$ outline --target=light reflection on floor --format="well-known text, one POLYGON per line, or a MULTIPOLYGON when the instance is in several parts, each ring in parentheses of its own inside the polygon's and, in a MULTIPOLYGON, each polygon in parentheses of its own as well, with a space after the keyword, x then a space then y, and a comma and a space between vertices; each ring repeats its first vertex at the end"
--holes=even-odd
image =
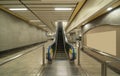
POLYGON ((58 60, 54 61, 52 64, 48 64, 46 67, 44 72, 42 76, 80 76, 80 72, 78 68, 73 64, 71 65, 69 61, 67 60, 58 60))

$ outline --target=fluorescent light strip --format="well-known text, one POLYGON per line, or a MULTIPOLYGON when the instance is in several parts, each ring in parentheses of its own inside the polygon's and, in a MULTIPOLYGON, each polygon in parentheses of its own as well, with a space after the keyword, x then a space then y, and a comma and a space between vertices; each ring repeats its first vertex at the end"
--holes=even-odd
POLYGON ((16 10, 16 11, 19 10, 17 11, 21 10, 19 11, 24 10, 29 10, 26 8, 10 8, 8 9, 13 11, 16 10))
POLYGON ((39 20, 30 20, 30 22, 42 22, 39 20))
POLYGON ((72 10, 72 8, 54 8, 54 10, 67 10, 65 11, 69 10, 72 10))
POLYGON ((110 11, 114 8, 110 7, 106 9, 108 10, 106 11, 110 11))

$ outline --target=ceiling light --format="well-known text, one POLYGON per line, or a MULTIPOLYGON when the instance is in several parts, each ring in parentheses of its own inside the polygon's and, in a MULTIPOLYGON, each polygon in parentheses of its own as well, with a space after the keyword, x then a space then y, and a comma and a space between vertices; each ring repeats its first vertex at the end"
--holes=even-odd
POLYGON ((40 20, 30 20, 30 22, 40 22, 40 20))
POLYGON ((68 22, 67 20, 59 20, 55 21, 55 23, 56 27, 58 24, 58 22, 62 22, 63 27, 65 28, 67 26, 68 22))
POLYGON ((16 11, 19 10, 29 10, 26 8, 10 8, 8 9, 13 11, 16 10, 16 11))
POLYGON ((107 11, 109 11, 113 9, 114 8, 111 7, 107 8, 107 11))
POLYGON ((61 22, 63 23, 63 26, 65 26, 69 23, 66 21, 61 22))
POLYGON ((72 8, 54 8, 54 10, 72 10, 72 8))

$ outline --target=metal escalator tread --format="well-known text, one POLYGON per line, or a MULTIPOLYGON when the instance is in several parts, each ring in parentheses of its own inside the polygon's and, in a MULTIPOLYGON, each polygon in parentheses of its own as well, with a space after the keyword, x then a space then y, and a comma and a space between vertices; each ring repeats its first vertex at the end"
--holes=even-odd
POLYGON ((57 52, 56 55, 55 59, 58 60, 67 60, 67 57, 65 53, 63 52, 57 52))
POLYGON ((68 60, 55 60, 52 64, 48 64, 45 68, 45 69, 42 75, 39 76, 81 76, 81 73, 79 69, 75 64, 71 64, 68 60))

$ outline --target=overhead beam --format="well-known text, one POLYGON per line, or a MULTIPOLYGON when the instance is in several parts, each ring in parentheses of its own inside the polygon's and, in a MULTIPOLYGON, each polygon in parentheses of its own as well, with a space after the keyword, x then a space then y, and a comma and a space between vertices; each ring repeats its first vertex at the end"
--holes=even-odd
POLYGON ((80 11, 82 7, 83 7, 87 0, 83 0, 79 2, 73 12, 69 20, 69 22, 66 28, 64 29, 67 30, 70 25, 77 15, 80 11))
POLYGON ((80 23, 82 24, 80 24, 76 27, 68 31, 69 32, 73 30, 82 26, 91 21, 104 14, 110 11, 105 10, 109 7, 111 7, 115 8, 119 6, 120 5, 120 1, 118 0, 119 1, 115 1, 110 3, 103 8, 98 11, 94 14, 92 15, 86 20, 82 22, 80 23))
MULTIPOLYGON (((66 3, 68 2, 64 3, 41 3, 43 2, 39 3, 28 3, 24 1, 26 5, 76 5, 76 3, 66 3)), ((19 2, 17 3, 18 2, 14 3, 13 2, 9 3, 5 3, 4 1, 0 1, 1 3, 0 4, 3 5, 21 5, 19 2)))
POLYGON ((42 19, 38 16, 37 15, 37 14, 30 9, 26 4, 21 1, 23 0, 19 0, 21 4, 25 6, 32 14, 44 24, 47 25, 50 30, 53 31, 42 19))
POLYGON ((100 16, 109 12, 111 11, 107 11, 107 8, 112 7, 113 9, 119 6, 120 6, 120 1, 116 1, 115 3, 107 5, 106 7, 100 10, 93 15, 88 18, 88 19, 83 22, 81 22, 83 23, 75 28, 77 28, 84 25, 81 25, 84 23, 85 24, 95 19, 100 16))

